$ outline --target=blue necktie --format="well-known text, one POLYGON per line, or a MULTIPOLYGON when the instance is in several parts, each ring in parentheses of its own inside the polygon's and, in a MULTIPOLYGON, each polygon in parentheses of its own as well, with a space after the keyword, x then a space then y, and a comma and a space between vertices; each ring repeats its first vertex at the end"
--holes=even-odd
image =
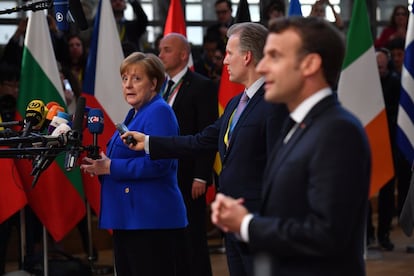
POLYGON ((229 131, 230 137, 237 122, 246 106, 249 100, 249 98, 246 93, 247 92, 244 92, 241 97, 232 119, 230 126, 230 133, 229 131))

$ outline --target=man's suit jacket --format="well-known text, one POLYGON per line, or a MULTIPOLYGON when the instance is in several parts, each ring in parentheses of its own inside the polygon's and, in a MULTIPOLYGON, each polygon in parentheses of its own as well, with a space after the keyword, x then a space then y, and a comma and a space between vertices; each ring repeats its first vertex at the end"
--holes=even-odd
POLYGON ((266 253, 270 256, 273 267, 273 275, 348 275, 365 275, 363 253, 371 162, 369 147, 363 127, 356 118, 340 106, 334 96, 328 96, 312 108, 286 145, 279 141, 266 168, 264 178, 263 201, 259 216, 254 216, 249 225, 249 244, 253 251, 266 253))
MULTIPOLYGON (((217 87, 215 83, 209 79, 197 73, 188 70, 184 76, 172 106, 174 112, 177 118, 180 130, 180 135, 192 135, 198 133, 217 119, 218 115, 218 104, 217 87)), ((191 200, 191 190, 193 179, 196 178, 203 179, 211 183, 213 168, 213 164, 215 155, 213 151, 208 153, 195 156, 197 158, 183 158, 179 159, 178 178, 179 184, 184 196, 187 200, 191 200)))
POLYGON ((237 198, 243 196, 247 208, 252 211, 258 211, 260 204, 264 170, 268 155, 277 138, 283 122, 287 115, 287 111, 285 105, 273 105, 264 100, 264 91, 262 86, 251 99, 239 119, 233 131, 232 137, 228 146, 223 141, 232 115, 238 104, 241 94, 232 98, 226 107, 222 116, 213 124, 207 127, 201 132, 195 135, 170 137, 161 137, 149 136, 150 155, 153 159, 193 156, 205 151, 218 151, 222 162, 222 170, 219 176, 219 190, 223 193, 237 198))

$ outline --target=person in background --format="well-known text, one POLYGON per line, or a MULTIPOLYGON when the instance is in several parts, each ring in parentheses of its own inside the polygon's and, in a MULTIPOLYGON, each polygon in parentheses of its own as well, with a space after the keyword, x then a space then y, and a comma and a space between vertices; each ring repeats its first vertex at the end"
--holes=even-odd
MULTIPOLYGON (((164 65, 168 79, 162 92, 164 98, 174 111, 177 119, 181 135, 194 135, 215 121, 218 116, 217 86, 212 80, 188 69, 188 63, 191 52, 190 44, 183 35, 176 33, 170 33, 163 37, 159 46, 159 56, 164 65), (169 92, 168 91, 170 81, 174 82, 169 92)), ((211 152, 207 154, 201 154, 194 158, 183 158, 178 160, 178 171, 177 175, 179 187, 185 202, 189 224, 188 229, 189 236, 188 253, 191 275, 206 276, 212 275, 207 239, 206 212, 206 193, 208 185, 212 184, 213 164, 216 152, 211 152)))
POLYGON ((218 84, 220 84, 221 77, 223 68, 223 64, 226 53, 225 51, 225 47, 223 45, 222 47, 220 46, 214 51, 213 60, 215 74, 214 72, 212 80, 218 84))
POLYGON ((262 21, 263 21, 263 25, 267 27, 269 23, 269 21, 275 18, 284 17, 286 13, 286 8, 284 0, 273 0, 266 6, 263 12, 264 17, 262 21))
POLYGON ((222 41, 225 46, 227 42, 227 31, 229 27, 235 23, 235 19, 232 15, 232 2, 229 0, 216 0, 214 7, 215 7, 215 11, 217 18, 217 23, 212 25, 207 28, 206 35, 209 37, 213 37, 217 39, 222 41))
POLYGON ((137 0, 128 0, 129 4, 132 6, 135 16, 134 20, 129 20, 125 19, 124 14, 126 7, 126 0, 111 0, 112 8, 116 22, 120 39, 125 56, 135 51, 141 51, 140 40, 142 36, 146 31, 148 24, 148 18, 139 1, 137 0))
POLYGON ((82 93, 81 89, 81 85, 77 77, 73 75, 72 71, 68 68, 64 67, 62 67, 59 62, 58 65, 60 76, 62 83, 65 99, 67 106, 67 110, 68 114, 74 114, 76 109, 76 104, 77 100, 81 94, 82 93))
MULTIPOLYGON (((393 154, 394 166, 396 169, 396 155, 398 150, 396 142, 397 118, 401 86, 398 74, 394 72, 391 53, 387 48, 378 48, 376 52, 377 63, 385 106, 387 117, 392 153, 393 154)), ((390 235, 392 224, 392 220, 395 214, 395 187, 396 177, 392 177, 380 190, 378 196, 378 221, 376 234, 372 219, 372 202, 370 203, 367 224, 367 245, 369 246, 373 244, 375 240, 375 233, 378 240, 378 243, 382 250, 391 251, 394 249, 394 244, 391 242, 390 235)))
POLYGON ((343 20, 342 19, 340 15, 336 12, 334 7, 330 2, 329 0, 316 0, 312 7, 311 11, 309 16, 321 17, 326 19, 326 7, 330 8, 333 14, 335 19, 334 24, 339 30, 343 30, 344 26, 343 20))
MULTIPOLYGON (((105 229, 113 229, 113 241, 116 271, 118 276, 145 275, 161 276, 188 275, 184 270, 188 264, 180 263, 180 248, 185 241, 185 229, 188 224, 184 202, 177 183, 177 160, 171 159, 156 161, 150 160, 149 156, 143 151, 136 152, 129 149, 122 141, 117 131, 108 142, 106 154, 101 153, 101 159, 96 160, 85 157, 81 169, 86 173, 100 176, 101 188, 101 210, 99 220, 99 227, 105 229)), ((156 135, 177 135, 179 130, 177 121, 172 109, 158 94, 164 80, 164 70, 163 65, 159 58, 154 55, 136 52, 124 59, 120 67, 120 73, 122 81, 123 94, 126 102, 132 106, 125 119, 124 124, 131 130, 142 131, 156 135)))
POLYGON ((374 43, 375 48, 386 47, 388 42, 396 38, 401 38, 405 39, 407 30, 409 14, 409 11, 406 5, 396 5, 393 10, 391 17, 388 24, 382 31, 379 36, 374 43))
MULTIPOLYGON (((229 72, 230 81, 242 84, 246 89, 230 100, 220 118, 214 123, 195 135, 162 137, 155 135, 146 136, 145 134, 132 131, 120 137, 124 139, 130 134, 139 142, 134 146, 130 145, 131 149, 140 150, 145 149, 152 159, 194 157, 204 152, 219 151, 222 165, 222 169, 218 178, 218 188, 221 193, 234 197, 245 197, 244 205, 252 212, 259 213, 264 169, 270 153, 278 137, 283 122, 287 115, 286 107, 282 105, 275 105, 264 101, 264 79, 255 70, 256 66, 263 56, 263 48, 267 34, 267 29, 259 23, 246 22, 232 25, 227 32, 228 40, 224 64, 229 72)), ((225 246, 228 268, 231 276, 244 276, 253 275, 253 256, 247 245, 239 240, 237 236, 228 232, 225 236, 225 246)))
MULTIPOLYGON (((0 122, 7 122, 15 120, 16 109, 17 109, 16 105, 19 88, 19 76, 20 74, 18 66, 2 62, 0 64, 0 122)), ((0 275, 4 275, 8 246, 11 232, 13 227, 20 229, 18 212, 0 224, 0 275)), ((8 191, 3 190, 0 185, 0 192, 5 193, 8 191)), ((0 126, 0 130, 4 130, 4 128, 0 126)))
POLYGON ((205 76, 212 80, 217 82, 217 80, 221 75, 221 71, 216 64, 214 59, 216 50, 220 48, 224 48, 221 40, 214 37, 204 36, 203 43, 203 50, 200 57, 194 64, 194 69, 196 72, 205 76))
POLYGON ((63 68, 68 68, 76 78, 80 85, 82 85, 83 81, 88 54, 88 49, 85 48, 84 43, 80 36, 77 34, 70 34, 67 39, 67 54, 63 62, 61 63, 63 68))
POLYGON ((282 275, 327 275, 360 276, 365 275, 364 244, 366 217, 371 168, 371 158, 369 145, 364 128, 357 118, 341 106, 331 87, 335 87, 340 73, 345 51, 344 36, 331 24, 323 19, 315 17, 289 17, 272 21, 264 51, 264 57, 257 66, 257 71, 265 77, 265 100, 274 103, 285 103, 290 113, 282 133, 269 157, 264 174, 261 206, 257 214, 243 207, 243 202, 248 198, 240 197, 233 198, 219 193, 212 205, 212 221, 224 231, 235 234, 254 252, 263 265, 256 267, 256 275, 282 275))
POLYGON ((396 73, 401 77, 404 59, 405 49, 405 38, 396 38, 391 40, 387 43, 386 47, 391 53, 393 67, 396 73))

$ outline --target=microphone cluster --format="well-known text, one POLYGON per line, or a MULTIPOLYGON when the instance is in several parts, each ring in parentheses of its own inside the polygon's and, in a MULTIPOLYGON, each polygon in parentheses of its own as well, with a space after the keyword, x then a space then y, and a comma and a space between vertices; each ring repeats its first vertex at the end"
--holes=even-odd
POLYGON ((99 158, 99 146, 97 146, 97 135, 103 133, 103 114, 101 110, 97 109, 91 109, 88 115, 88 130, 93 134, 94 142, 92 146, 82 146, 82 135, 85 115, 86 101, 84 97, 78 97, 75 114, 72 116, 64 112, 64 108, 57 103, 53 102, 46 105, 40 100, 32 100, 27 106, 24 120, 4 123, 0 123, 0 127, 6 128, 0 132, 0 158, 32 159, 32 171, 31 173, 34 177, 32 184, 32 188, 35 185, 41 173, 49 167, 53 162, 57 155, 63 152, 66 152, 64 168, 69 171, 76 167, 78 158, 81 152, 87 151, 92 158, 99 158), (22 126, 20 131, 10 129, 11 126, 15 127, 22 126))

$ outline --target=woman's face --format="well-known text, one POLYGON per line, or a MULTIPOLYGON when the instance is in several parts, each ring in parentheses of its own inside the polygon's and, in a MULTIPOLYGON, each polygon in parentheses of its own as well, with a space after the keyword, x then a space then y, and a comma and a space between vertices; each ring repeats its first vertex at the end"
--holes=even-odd
POLYGON ((129 65, 121 75, 123 91, 125 101, 137 110, 142 106, 148 102, 156 95, 156 91, 157 79, 150 80, 143 66, 139 65, 129 65))
POLYGON ((72 59, 77 59, 81 57, 83 53, 83 47, 82 42, 79 38, 75 37, 73 37, 68 41, 69 49, 69 53, 72 59))

